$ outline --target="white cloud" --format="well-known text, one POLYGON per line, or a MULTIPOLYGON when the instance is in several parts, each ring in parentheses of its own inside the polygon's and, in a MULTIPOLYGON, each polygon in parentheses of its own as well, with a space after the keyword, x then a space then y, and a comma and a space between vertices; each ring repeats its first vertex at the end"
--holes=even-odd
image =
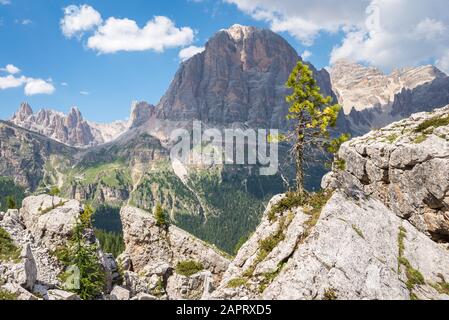
POLYGON ((331 62, 344 58, 361 61, 387 69, 421 64, 431 62, 444 61, 446 52, 449 48, 449 13, 446 0, 434 0, 425 2, 417 0, 397 0, 393 1, 383 0, 373 0, 366 12, 365 24, 357 29, 347 33, 341 45, 332 50, 331 62))
POLYGON ((314 54, 311 51, 307 50, 305 50, 302 54, 301 56, 303 60, 306 60, 312 56, 314 54))
POLYGON ((447 50, 445 54, 443 54, 441 58, 436 61, 436 64, 438 68, 439 68, 447 74, 449 75, 449 50, 447 50))
POLYGON ((20 87, 24 85, 24 93, 28 96, 39 94, 52 94, 55 90, 51 78, 47 79, 47 80, 32 78, 24 76, 17 77, 16 74, 21 72, 21 70, 12 64, 8 64, 5 68, 1 68, 0 71, 3 71, 9 73, 7 76, 0 77, 0 90, 3 90, 20 87))
POLYGON ((374 65, 386 69, 430 63, 437 63, 442 69, 446 64, 449 47, 449 13, 447 0, 347 0, 343 1, 335 0, 308 1, 302 0, 285 0, 281 1, 263 0, 225 0, 226 2, 236 4, 239 9, 256 19, 269 23, 272 30, 278 32, 288 32, 306 45, 311 45, 322 32, 342 32, 344 36, 341 44, 335 47, 331 54, 331 63, 341 58, 346 58, 374 65))
POLYGON ((134 20, 126 19, 109 18, 106 23, 100 26, 94 35, 89 38, 87 43, 88 47, 101 53, 114 53, 120 51, 142 51, 151 50, 159 52, 163 52, 166 48, 170 48, 188 45, 194 40, 194 32, 190 27, 177 28, 172 20, 163 16, 156 16, 151 20, 141 29, 134 20))
POLYGON ((274 32, 288 32, 306 45, 311 45, 321 31, 332 32, 336 32, 342 29, 349 29, 363 21, 365 7, 369 4, 369 0, 323 0, 319 1, 297 0, 285 0, 281 1, 263 0, 225 0, 226 2, 235 4, 239 9, 253 17, 254 19, 268 22, 274 32))
POLYGON ((0 90, 2 90, 19 87, 23 85, 26 82, 26 78, 24 77, 17 78, 12 75, 9 75, 5 77, 0 77, 0 90))
POLYGON ((53 84, 41 79, 35 79, 31 78, 27 79, 26 84, 24 89, 25 95, 30 96, 40 94, 45 94, 50 95, 51 93, 52 95, 55 90, 53 84))
POLYGON ((24 19, 19 22, 23 25, 27 25, 32 24, 32 20, 30 19, 24 19))
POLYGON ((21 70, 15 66, 11 64, 8 64, 5 68, 1 68, 0 71, 5 71, 9 73, 10 74, 14 74, 12 75, 19 73, 21 70))
POLYGON ((3 5, 7 5, 11 3, 10 0, 0 0, 0 4, 3 5))
POLYGON ((183 48, 179 53, 179 57, 181 61, 185 61, 189 59, 195 55, 200 53, 204 51, 205 49, 205 47, 189 46, 190 47, 183 48))
POLYGON ((62 81, 61 86, 68 87, 69 86, 67 82, 63 82, 62 81))
POLYGON ((80 94, 86 96, 90 94, 89 92, 85 91, 80 91, 80 94))
POLYGON ((102 23, 102 18, 99 12, 90 6, 86 5, 76 6, 77 5, 72 5, 64 8, 64 17, 61 19, 60 24, 63 33, 67 38, 71 38, 75 36, 81 36, 84 32, 92 30, 97 26, 102 23))

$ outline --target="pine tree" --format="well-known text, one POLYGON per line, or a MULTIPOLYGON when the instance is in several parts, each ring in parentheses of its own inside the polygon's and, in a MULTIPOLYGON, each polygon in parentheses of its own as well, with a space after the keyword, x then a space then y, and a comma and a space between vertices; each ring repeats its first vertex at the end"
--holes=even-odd
POLYGON ((7 198, 6 196, 6 200, 7 208, 10 209, 17 209, 17 205, 15 200, 14 197, 10 196, 8 196, 7 198))
POLYGON ((156 221, 156 225, 159 227, 164 228, 168 227, 169 223, 162 207, 158 202, 155 208, 154 214, 156 221))
POLYGON ((344 135, 334 140, 331 139, 329 129, 336 126, 338 115, 341 109, 340 105, 332 103, 332 97, 323 97, 311 70, 307 65, 299 61, 293 70, 287 82, 286 86, 294 91, 286 99, 290 106, 287 119, 294 121, 294 130, 290 136, 294 143, 293 151, 294 150, 296 165, 296 176, 297 192, 299 196, 305 196, 304 177, 304 167, 306 148, 313 147, 323 147, 330 151, 329 147, 339 144, 349 139, 349 135, 344 135))
POLYGON ((59 196, 61 191, 60 190, 57 186, 53 186, 49 191, 49 195, 52 196, 52 205, 53 209, 55 207, 54 202, 54 198, 55 196, 59 196))

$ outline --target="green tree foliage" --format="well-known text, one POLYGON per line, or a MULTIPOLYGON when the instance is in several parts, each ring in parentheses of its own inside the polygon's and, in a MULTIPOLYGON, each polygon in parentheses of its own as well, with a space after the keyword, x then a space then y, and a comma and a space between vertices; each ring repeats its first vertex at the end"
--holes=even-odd
POLYGON ((114 207, 106 205, 103 205, 96 208, 93 218, 92 217, 93 222, 93 226, 97 229, 109 232, 118 233, 122 233, 122 224, 120 216, 120 207, 114 207))
POLYGON ((83 228, 91 228, 92 226, 92 216, 94 215, 94 211, 92 207, 90 205, 86 204, 85 206, 84 204, 84 208, 80 215, 79 220, 80 218, 80 222, 83 228))
POLYGON ((0 177, 0 211, 5 211, 9 209, 16 209, 19 204, 21 203, 25 196, 24 189, 19 186, 17 186, 11 178, 0 177))
POLYGON ((169 226, 169 222, 167 217, 160 203, 157 203, 156 208, 155 206, 154 214, 156 221, 157 226, 162 228, 166 228, 169 226))
POLYGON ((52 205, 53 209, 55 207, 54 202, 54 198, 55 196, 59 196, 61 192, 59 188, 56 186, 52 186, 48 192, 51 197, 52 195, 52 205))
POLYGON ((116 258, 124 251, 125 247, 124 241, 123 239, 123 235, 119 233, 113 232, 104 231, 104 230, 95 229, 95 234, 100 243, 101 247, 104 252, 110 253, 116 258))
POLYGON ((332 97, 323 97, 311 70, 307 65, 299 61, 293 70, 286 84, 288 88, 292 89, 292 93, 286 99, 290 106, 287 118, 294 121, 294 130, 288 138, 293 139, 296 165, 296 174, 297 192, 300 196, 305 194, 304 179, 304 167, 306 152, 312 147, 317 148, 330 149, 327 151, 334 151, 337 146, 342 141, 348 138, 346 135, 341 137, 336 141, 332 142, 329 128, 335 127, 339 113, 341 109, 340 105, 332 103, 332 97))
POLYGON ((54 187, 51 187, 49 191, 49 195, 54 196, 59 196, 61 192, 60 189, 56 186, 52 186, 54 187))
POLYGON ((20 255, 20 249, 15 245, 8 232, 4 229, 0 227, 0 261, 15 261, 19 259, 20 255))
MULTIPOLYGON (((97 253, 98 245, 88 243, 85 238, 86 228, 91 225, 90 218, 94 212, 89 206, 85 206, 75 227, 71 238, 65 246, 57 250, 56 255, 61 262, 67 267, 77 266, 79 273, 79 288, 74 288, 68 287, 66 289, 76 293, 84 300, 94 299, 103 291, 105 283, 105 274, 97 253)), ((61 275, 61 280, 65 280, 70 276, 70 272, 66 272, 61 275)))
POLYGON ((7 196, 6 199, 6 203, 7 209, 17 209, 17 204, 15 198, 12 196, 7 196))

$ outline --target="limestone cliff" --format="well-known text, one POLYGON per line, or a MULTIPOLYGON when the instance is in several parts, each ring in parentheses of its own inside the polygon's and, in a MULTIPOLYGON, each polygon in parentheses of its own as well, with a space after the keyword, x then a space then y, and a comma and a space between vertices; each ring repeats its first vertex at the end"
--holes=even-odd
POLYGON ((431 236, 435 240, 442 240, 447 241, 449 237, 449 106, 429 113, 420 113, 401 121, 353 140, 343 145, 340 150, 339 157, 344 164, 344 170, 332 173, 324 179, 325 185, 357 186, 366 193, 382 201, 401 218, 408 220, 417 228, 431 236))

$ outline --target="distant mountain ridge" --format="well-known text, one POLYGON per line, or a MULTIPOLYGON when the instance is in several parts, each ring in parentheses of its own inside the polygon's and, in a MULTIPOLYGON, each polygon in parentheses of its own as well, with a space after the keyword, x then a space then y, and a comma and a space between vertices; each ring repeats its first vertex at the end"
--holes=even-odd
POLYGON ((72 107, 67 115, 61 112, 48 109, 42 109, 34 113, 31 107, 28 103, 24 102, 10 120, 11 123, 21 127, 44 135, 50 138, 63 143, 69 146, 78 147, 90 147, 103 144, 114 140, 129 129, 137 126, 148 119, 154 112, 154 107, 145 102, 133 102, 131 109, 131 115, 129 120, 117 121, 110 123, 98 123, 85 120, 77 107, 72 107))
POLYGON ((388 76, 377 68, 365 66, 345 60, 340 60, 331 67, 330 72, 332 83, 332 87, 340 103, 343 107, 353 135, 360 135, 368 132, 373 129, 383 127, 393 122, 408 117, 413 113, 428 111, 445 106, 449 103, 449 77, 437 68, 431 65, 395 70, 388 76))

